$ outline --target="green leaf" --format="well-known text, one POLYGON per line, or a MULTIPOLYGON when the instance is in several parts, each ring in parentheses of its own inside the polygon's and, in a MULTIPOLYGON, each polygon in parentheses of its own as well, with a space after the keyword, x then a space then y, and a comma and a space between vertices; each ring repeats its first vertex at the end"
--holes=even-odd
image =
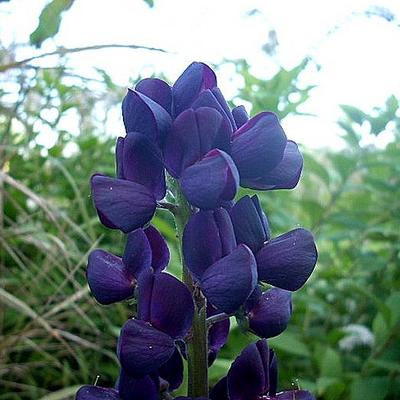
POLYGON ((383 343, 386 339, 388 335, 389 331, 387 323, 382 313, 377 313, 372 323, 372 329, 375 339, 376 343, 379 344, 383 343))
POLYGON ((330 176, 328 171, 326 167, 313 156, 309 154, 305 153, 307 154, 303 154, 305 162, 305 170, 309 171, 307 172, 309 173, 318 176, 328 187, 330 183, 330 176))
POLYGON ((39 17, 39 23, 35 31, 31 33, 30 38, 30 43, 38 48, 40 47, 45 40, 54 36, 58 33, 61 22, 61 14, 67 10, 71 7, 75 0, 53 0, 44 7, 39 17))
POLYGON ((379 359, 371 359, 368 363, 376 367, 386 370, 390 372, 396 373, 400 373, 400 365, 396 362, 379 359))
POLYGON ((320 375, 323 377, 328 377, 337 378, 342 375, 342 365, 339 353, 331 348, 327 348, 320 362, 320 375))
POLYGON ((308 347, 293 333, 286 331, 286 332, 277 337, 273 338, 269 340, 272 348, 276 348, 289 353, 300 356, 309 357, 310 355, 310 351, 308 347))
POLYGON ((154 7, 154 0, 144 0, 144 1, 150 8, 154 7))
POLYGON ((383 400, 385 397, 389 389, 389 377, 377 377, 372 376, 367 378, 359 378, 354 381, 351 386, 351 400, 383 400))
POLYGON ((349 119, 355 122, 360 125, 366 120, 366 116, 364 112, 357 108, 353 106, 347 105, 340 105, 341 109, 345 112, 349 119))

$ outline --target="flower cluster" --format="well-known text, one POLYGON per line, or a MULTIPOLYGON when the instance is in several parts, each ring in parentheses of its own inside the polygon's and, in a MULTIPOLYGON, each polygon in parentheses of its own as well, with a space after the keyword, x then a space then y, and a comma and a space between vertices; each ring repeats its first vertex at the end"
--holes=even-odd
MULTIPOLYGON (((87 269, 87 278, 92 293, 98 302, 105 305, 135 298, 138 312, 123 325, 118 342, 117 353, 121 368, 115 388, 84 385, 77 393, 77 400, 111 399, 134 400, 153 400, 171 397, 170 393, 179 387, 183 382, 184 357, 191 364, 191 355, 187 348, 196 334, 194 327, 201 316, 207 317, 208 325, 205 350, 208 364, 212 364, 229 335, 229 316, 235 316, 242 326, 263 339, 247 347, 232 365, 227 375, 208 393, 195 394, 212 400, 313 399, 312 395, 301 390, 277 393, 277 362, 273 351, 268 348, 266 339, 278 335, 286 328, 292 313, 291 293, 302 287, 313 271, 317 258, 317 251, 311 232, 298 228, 276 237, 271 237, 270 227, 257 196, 244 196, 236 201, 239 186, 259 190, 292 189, 298 184, 303 165, 303 159, 295 142, 288 140, 275 113, 263 112, 250 119, 242 105, 231 110, 218 87, 214 72, 204 63, 192 63, 171 87, 162 80, 152 78, 140 81, 125 97, 122 107, 126 136, 118 138, 116 148, 116 178, 95 174, 91 179, 92 196, 100 221, 109 228, 121 230, 126 236, 126 244, 122 257, 97 249, 90 254, 87 269), (180 220, 184 219, 184 228, 180 238, 184 269, 191 278, 188 284, 165 272, 170 256, 167 244, 156 228, 150 224, 157 207, 168 209, 180 220)), ((178 397, 182 400, 195 397, 178 397)))

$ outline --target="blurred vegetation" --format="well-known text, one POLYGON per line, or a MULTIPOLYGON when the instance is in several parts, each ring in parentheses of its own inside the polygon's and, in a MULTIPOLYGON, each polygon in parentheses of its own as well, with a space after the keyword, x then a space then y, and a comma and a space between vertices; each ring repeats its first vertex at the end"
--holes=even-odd
MULTIPOLYGON (((35 67, 29 63, 10 65, 16 57, 14 47, 4 48, 0 45, 0 399, 72 399, 77 386, 93 382, 100 374, 99 385, 113 385, 118 368, 114 351, 119 328, 130 314, 128 303, 102 307, 91 298, 85 281, 85 267, 88 252, 95 247, 102 246, 118 254, 123 248, 123 234, 105 229, 99 223, 90 199, 88 179, 94 171, 113 174, 115 136, 121 132, 107 132, 109 118, 119 109, 125 89, 118 86, 105 71, 97 70, 88 78, 69 68, 66 54, 60 53, 57 67, 35 67)), ((392 96, 371 115, 353 106, 342 105, 343 117, 338 123, 343 132, 344 150, 321 150, 314 152, 303 148, 305 163, 303 178, 296 191, 264 192, 261 197, 275 236, 300 224, 314 231, 320 254, 319 263, 311 280, 294 297, 294 315, 287 331, 270 342, 279 355, 281 389, 293 385, 311 389, 322 400, 392 400, 400 398, 400 229, 400 114, 398 97, 392 96), (382 135, 383 131, 392 133, 392 139, 383 149, 363 144, 366 137, 382 135)), ((307 59, 290 71, 281 69, 268 81, 257 78, 244 60, 236 60, 234 64, 244 83, 233 103, 245 101, 253 104, 252 115, 266 108, 278 112, 281 118, 301 113, 301 106, 312 94, 312 87, 298 88, 299 76, 307 65, 307 59)), ((233 323, 231 337, 210 372, 213 382, 225 374, 232 360, 253 337, 243 334, 233 323)), ((172 222, 168 214, 161 212, 154 221, 172 245, 173 256, 169 271, 177 271, 176 243, 172 222)), ((31 41, 36 46, 57 32, 59 23, 56 28, 31 41)), ((72 1, 58 3, 58 18, 72 1)))

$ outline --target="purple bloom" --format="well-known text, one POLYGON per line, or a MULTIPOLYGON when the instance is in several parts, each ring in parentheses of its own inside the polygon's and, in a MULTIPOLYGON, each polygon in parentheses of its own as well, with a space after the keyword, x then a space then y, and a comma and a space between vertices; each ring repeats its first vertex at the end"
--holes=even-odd
POLYGON ((249 119, 249 116, 244 106, 240 105, 242 106, 238 106, 232 109, 232 114, 236 124, 237 128, 239 128, 245 124, 249 119))
POLYGON ((318 254, 312 234, 308 231, 302 228, 298 228, 272 239, 270 237, 268 222, 261 208, 257 197, 253 196, 250 200, 249 196, 244 196, 231 208, 230 213, 236 237, 238 243, 244 243, 251 248, 254 253, 257 262, 258 278, 259 280, 286 290, 295 291, 302 287, 310 276, 316 264, 318 254))
POLYGON ((106 227, 113 229, 119 229, 125 233, 128 233, 147 224, 152 218, 156 209, 156 199, 151 191, 143 185, 127 180, 113 178, 98 174, 91 177, 92 196, 99 218, 106 227))
POLYGON ((172 91, 170 86, 165 82, 159 79, 155 78, 147 78, 142 80, 136 85, 135 89, 136 91, 145 95, 160 105, 171 115, 172 109, 172 91))
POLYGON ((171 336, 155 328, 149 323, 144 321, 131 319, 126 322, 122 328, 118 343, 118 349, 117 354, 122 367, 130 376, 138 378, 153 373, 170 359, 174 353, 175 349, 174 340, 171 336))
POLYGON ((234 312, 244 303, 256 286, 257 280, 257 275, 255 259, 250 249, 244 245, 236 246, 233 228, 228 212, 222 208, 211 211, 202 211, 192 216, 185 228, 183 236, 183 252, 186 263, 195 278, 199 280, 200 287, 212 305, 219 310, 229 314, 234 312))
POLYGON ((100 387, 91 385, 86 385, 80 388, 76 395, 76 400, 159 400, 159 385, 158 378, 147 376, 138 379, 129 377, 122 369, 116 385, 117 389, 100 387))
POLYGON ((118 356, 123 369, 132 377, 139 377, 155 372, 168 362, 173 365, 178 365, 178 368, 172 371, 166 367, 161 371, 164 379, 170 379, 173 384, 182 380, 182 369, 180 365, 180 356, 175 346, 175 341, 185 337, 191 326, 194 310, 193 301, 189 291, 184 284, 171 275, 164 273, 155 274, 148 272, 141 275, 139 279, 139 301, 138 320, 128 320, 122 329, 118 344, 118 356))
POLYGON ((214 149, 209 152, 199 161, 186 169, 183 173, 181 180, 181 188, 186 197, 191 204, 202 209, 213 209, 221 206, 224 202, 232 200, 235 196, 239 185, 239 175, 236 167, 230 156, 221 150, 214 149))
POLYGON ((210 394, 210 399, 215 400, 270 400, 274 399, 281 400, 291 399, 302 400, 313 400, 314 398, 308 391, 300 390, 294 390, 277 393, 277 378, 278 380, 276 356, 273 351, 268 348, 267 340, 263 339, 246 347, 233 363, 226 377, 219 381, 210 394))
POLYGON ((254 178, 243 178, 240 185, 253 189, 264 190, 287 189, 293 189, 298 184, 301 174, 303 166, 303 158, 298 149, 297 145, 294 141, 288 140, 281 161, 273 169, 258 177, 254 178))
POLYGON ((172 88, 173 102, 173 113, 174 117, 178 116, 183 111, 191 107, 196 98, 204 91, 216 87, 217 83, 215 73, 206 64, 195 62, 188 66, 175 83, 172 88))
POLYGON ((141 184, 151 191, 157 200, 164 198, 166 191, 166 187, 163 160, 161 152, 155 144, 147 137, 144 134, 136 132, 128 132, 124 138, 118 138, 116 155, 118 168, 118 177, 124 179, 141 184))
POLYGON ((183 235, 183 254, 186 264, 195 278, 199 280, 207 268, 223 257, 231 253, 236 246, 236 241, 232 223, 228 213, 224 208, 218 208, 212 211, 201 211, 191 216, 185 228, 183 235))
POLYGON ((132 132, 138 132, 144 134, 150 140, 161 146, 165 137, 165 136, 171 125, 171 118, 167 111, 155 101, 143 94, 137 91, 129 89, 122 103, 122 114, 125 127, 127 133, 132 132))
POLYGON ((90 253, 88 261, 87 272, 87 280, 92 293, 98 302, 106 305, 127 299, 133 296, 139 275, 145 271, 150 271, 151 266, 156 271, 160 271, 167 266, 169 259, 169 251, 164 239, 154 227, 151 226, 145 229, 138 229, 132 232, 128 235, 124 253, 122 258, 100 249, 96 249, 90 253))
POLYGON ((76 395, 76 400, 120 400, 120 398, 117 390, 113 389, 90 385, 86 385, 81 387, 78 391, 76 395))
POLYGON ((230 141, 231 131, 221 114, 212 108, 206 107, 202 107, 195 110, 189 109, 182 112, 173 122, 171 129, 166 138, 164 149, 165 164, 168 171, 174 178, 179 178, 184 170, 198 161, 211 150, 217 148, 226 152, 230 152, 230 141))
POLYGON ((228 255, 211 265, 203 274, 200 283, 200 287, 207 298, 217 309, 229 314, 238 310, 241 305, 245 302, 254 289, 257 283, 257 271, 255 259, 250 249, 242 243, 228 255))
POLYGON ((283 332, 286 328, 290 319, 292 312, 291 292, 277 288, 272 288, 253 298, 250 304, 246 304, 246 316, 248 317, 250 330, 262 338, 270 338, 278 335, 283 332))
POLYGON ((254 197, 244 196, 231 208, 230 213, 236 237, 238 243, 244 243, 254 252, 258 251, 270 237, 270 231, 269 224, 259 202, 258 198, 255 194, 254 197))
POLYGON ((282 159, 287 140, 284 132, 275 114, 268 112, 263 112, 252 118, 243 125, 233 134, 232 149, 232 156, 237 166, 240 173, 241 180, 260 177, 277 166, 282 159))
POLYGON ((277 287, 291 291, 295 291, 302 287, 310 276, 316 264, 318 254, 312 234, 308 231, 302 228, 298 228, 270 240, 256 253, 259 279, 277 287))

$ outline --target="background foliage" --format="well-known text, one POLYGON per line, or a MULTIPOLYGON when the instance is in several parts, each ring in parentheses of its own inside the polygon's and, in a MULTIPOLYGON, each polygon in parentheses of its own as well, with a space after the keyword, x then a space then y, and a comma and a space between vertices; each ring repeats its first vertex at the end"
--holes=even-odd
MULTIPOLYGON (((105 71, 97 70, 89 79, 68 68, 68 54, 60 52, 57 67, 42 68, 10 62, 14 57, 14 48, 3 48, 0 43, 0 375, 0 399, 59 399, 72 398, 77 386, 94 381, 100 375, 99 384, 112 385, 118 371, 114 350, 119 328, 129 315, 129 305, 98 306, 90 296, 85 282, 85 267, 88 251, 100 245, 119 254, 123 246, 122 234, 101 228, 91 203, 88 181, 94 170, 112 174, 114 162, 113 151, 115 139, 106 130, 109 114, 119 107, 125 90, 114 83, 105 71), (71 119, 77 124, 74 130, 68 129, 71 119)), ((299 386, 310 389, 321 399, 379 400, 400 398, 400 274, 399 270, 400 232, 400 119, 398 98, 394 94, 370 115, 351 105, 342 105, 343 115, 338 124, 342 128, 345 147, 339 151, 326 150, 315 152, 304 149, 305 159, 304 175, 297 191, 264 192, 261 197, 275 236, 300 224, 315 232, 320 254, 318 266, 311 280, 294 298, 294 314, 288 330, 270 343, 278 352, 281 369, 281 387, 299 386), (385 148, 361 145, 365 136, 379 134, 388 129, 394 136, 385 148)), ((312 87, 298 88, 298 78, 310 61, 306 59, 291 71, 281 69, 268 82, 257 78, 245 60, 231 61, 245 83, 232 103, 247 101, 253 104, 252 114, 267 109, 277 111, 281 117, 301 113, 301 106, 312 94, 312 87)), ((38 46, 58 31, 62 15, 74 2, 54 0, 43 10, 38 28, 31 34, 31 45, 38 46)), ((226 372, 232 360, 253 337, 244 334, 233 324, 231 336, 211 370, 211 377, 214 382, 226 372)), ((176 248, 174 229, 169 215, 160 212, 155 224, 176 248)), ((174 247, 170 271, 177 272, 177 256, 174 247)))

